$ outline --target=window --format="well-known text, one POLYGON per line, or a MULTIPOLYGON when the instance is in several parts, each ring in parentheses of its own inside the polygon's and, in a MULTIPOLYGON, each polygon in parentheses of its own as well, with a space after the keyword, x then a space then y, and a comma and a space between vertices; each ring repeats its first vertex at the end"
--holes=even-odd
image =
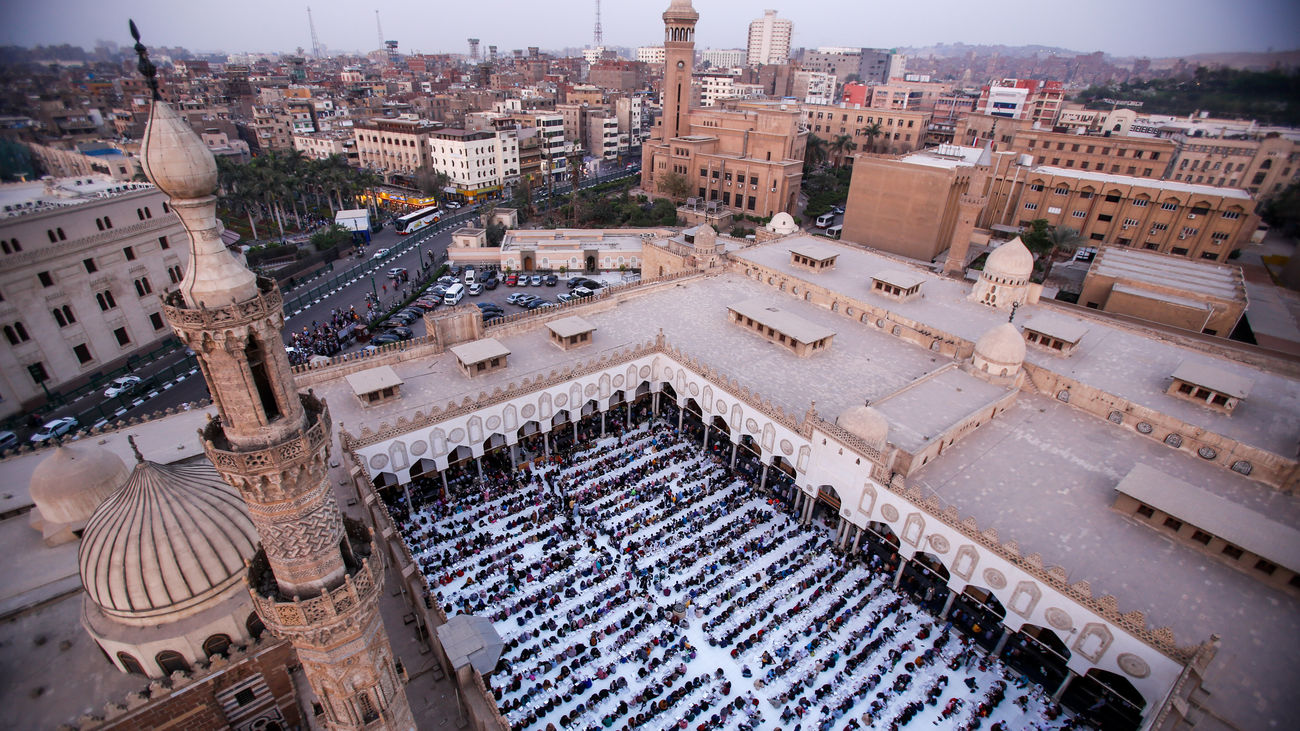
POLYGON ((1200 258, 1207 260, 1217 260, 1219 255, 1212 251, 1205 251, 1200 254, 1200 258))
POLYGON ((1041 192, 1045 187, 1041 184, 1033 184, 1030 186, 1030 190, 1036 192, 1041 192))
POLYGON ((125 346, 131 343, 129 335, 124 327, 116 328, 113 333, 117 341, 120 346, 125 346))
POLYGON ((149 281, 147 277, 141 277, 133 281, 138 295, 138 296, 143 297, 153 292, 149 281))
POLYGON ((1081 219, 1086 217, 1086 211, 1080 210, 1074 210, 1071 215, 1075 218, 1081 219))
MULTIPOLYGON (((179 265, 168 267, 169 278, 173 284, 178 283, 183 280, 183 274, 179 265)), ((716 191, 714 191, 715 195, 716 191)))
POLYGON ((152 326, 155 331, 163 329, 165 325, 162 315, 156 312, 149 315, 149 319, 152 326))
POLYGON ((156 655, 155 660, 165 674, 169 675, 177 671, 188 672, 191 668, 184 658, 179 653, 172 651, 163 651, 156 655))
POLYGON ((1208 545, 1211 539, 1211 536, 1203 531, 1196 530, 1191 539, 1204 545, 1208 545))
POLYGON ((64 305, 53 308, 52 314, 57 324, 61 327, 65 327, 76 322, 76 318, 68 305, 64 305))
POLYGON ((166 236, 160 236, 158 239, 159 244, 161 249, 165 250, 170 248, 168 240, 166 236))
POLYGON ((1113 216, 1110 214, 1099 214, 1097 218, 1101 222, 1109 222, 1113 220, 1113 216))
POLYGON ((1171 202, 1165 202, 1161 204, 1161 210, 1176 210, 1178 206, 1177 202, 1171 202))
POLYGON ((97 272, 97 266, 93 258, 88 258, 83 260, 83 265, 87 273, 93 273, 97 272))
MULTIPOLYGON (((1121 196, 1118 194, 1112 193, 1105 196, 1105 202, 1118 202, 1121 200, 1121 196)), ((1138 205, 1137 200, 1133 204, 1138 205)), ((1142 205, 1146 205, 1143 202, 1142 205)))
POLYGON ((1037 210, 1038 206, 1037 203, 1030 202, 1025 204, 1025 209, 1030 210, 1037 210))
POLYGON ((20 343, 29 341, 30 337, 21 322, 15 322, 10 325, 5 325, 3 329, 6 338, 11 345, 16 345, 20 343))
POLYGON ((136 257, 132 246, 128 246, 123 248, 124 255, 127 261, 134 261, 136 257))
POLYGON ((1101 233, 1092 233, 1089 238, 1094 241, 1103 241, 1105 236, 1101 233))
POLYGON ((101 311, 107 311, 116 308, 116 303, 111 291, 105 290, 96 294, 96 299, 101 311))
POLYGON ((1183 522, 1173 517, 1166 517, 1163 523, 1163 526, 1172 530, 1177 531, 1181 529, 1183 525, 1183 522))
MULTIPOLYGON (((1132 201, 1132 205, 1136 207, 1146 207, 1149 201, 1146 199, 1136 199, 1132 201)), ((1118 195, 1114 198, 1118 201, 1118 195)))
POLYGON ((80 364, 85 365, 93 360, 92 356, 85 343, 76 345, 73 349, 74 354, 77 358, 80 364))
POLYGON ((1139 505, 1136 510, 1135 513, 1145 518, 1149 519, 1154 516, 1154 510, 1150 507, 1146 505, 1139 505))
POLYGON ((1271 562, 1261 558, 1255 564, 1254 568, 1259 571, 1267 575, 1271 575, 1276 571, 1277 566, 1271 562))
POLYGON ((1242 549, 1232 544, 1227 544, 1222 548, 1222 553, 1233 559, 1240 559, 1244 553, 1242 549))
POLYGON ((1224 211, 1221 216, 1226 219, 1233 220, 1239 219, 1241 215, 1240 211, 1228 211, 1224 211))
POLYGON ((36 362, 28 366, 28 371, 35 383, 39 384, 48 380, 49 378, 48 374, 42 362, 36 362))

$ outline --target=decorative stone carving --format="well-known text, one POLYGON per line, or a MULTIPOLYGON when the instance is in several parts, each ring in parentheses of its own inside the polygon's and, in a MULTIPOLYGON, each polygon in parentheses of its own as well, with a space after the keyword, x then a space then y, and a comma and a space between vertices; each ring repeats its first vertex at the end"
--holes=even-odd
POLYGON ((920 547, 920 541, 924 530, 925 522, 919 513, 913 512, 908 515, 904 523, 901 539, 905 542, 914 546, 920 547))
POLYGON ((792 455, 794 450, 793 445, 790 441, 786 439, 782 439, 780 443, 780 450, 786 455, 792 455))
POLYGON ((1203 446, 1197 450, 1197 454, 1204 459, 1209 460, 1214 460, 1217 456, 1217 451, 1209 446, 1203 446))
POLYGON ((490 432, 494 432, 501 426, 501 419, 497 416, 493 415, 486 419, 484 424, 486 429, 490 432))
POLYGON ((598 388, 596 384, 588 384, 584 390, 584 394, 588 399, 596 395, 598 391, 598 388))
POLYGON ((390 443, 388 451, 391 465, 393 470, 402 470, 409 468, 409 460, 405 443, 399 440, 395 440, 390 443))
POLYGON ((881 516, 887 521, 892 523, 897 521, 899 517, 899 513, 897 508, 893 505, 887 503, 881 506, 881 516))
POLYGON ((727 410, 727 405, 725 401, 719 399, 715 405, 716 413, 721 414, 725 414, 727 410))
POLYGON ((1145 435, 1150 434, 1153 430, 1153 426, 1147 422, 1143 421, 1138 423, 1135 428, 1138 432, 1145 435))
POLYGON ((1074 627, 1073 621, 1069 614, 1063 610, 1057 607, 1049 607, 1045 612, 1044 616, 1049 625, 1054 629, 1063 632, 1067 632, 1074 627))
POLYGON ((557 408, 561 408, 565 407, 568 402, 568 398, 567 394, 560 393, 555 395, 554 399, 554 403, 557 408))
POLYGON ((971 545, 967 544, 959 547, 954 558, 950 569, 951 573, 961 578, 966 581, 971 581, 979 559, 978 551, 971 545))
POLYGON ((1231 468, 1234 471, 1244 475, 1250 475, 1253 468, 1252 464, 1248 461, 1244 460, 1239 460, 1234 462, 1231 468))
POLYGON ((935 534, 930 536, 928 540, 930 545, 937 554, 944 554, 948 553, 951 547, 947 538, 939 534, 935 534))
POLYGON ((1092 622, 1084 625, 1075 642, 1073 648, 1091 662, 1098 663, 1113 642, 1113 635, 1105 624, 1092 622))
POLYGON ((674 374, 673 369, 669 366, 664 366, 663 371, 663 380, 667 381, 672 379, 674 374))
POLYGON ((1114 410, 1109 413, 1108 418, 1109 421, 1116 424, 1123 424, 1123 415, 1121 411, 1114 410))
POLYGON ((625 381, 623 374, 618 374, 613 377, 612 382, 612 387, 617 389, 622 387, 625 381))
POLYGON ((375 470, 382 470, 388 465, 389 457, 385 454, 376 454, 371 456, 368 463, 371 468, 375 470))
POLYGON ((1146 661, 1139 656, 1131 653, 1122 653, 1116 657, 1116 661, 1121 670, 1132 677, 1139 678, 1146 678, 1150 673, 1150 668, 1146 661))
POLYGON ((464 429, 459 427, 453 429, 448 436, 449 441, 458 445, 464 440, 466 433, 464 429))
POLYGON ((1056 398, 1060 401, 1064 403, 1068 403, 1070 399, 1070 391, 1063 389, 1056 394, 1056 398))
POLYGON ((428 443, 423 440, 415 440, 410 447, 410 454, 417 457, 422 455, 428 450, 428 443))
POLYGON ((688 384, 688 391, 692 397, 696 397, 699 395, 700 391, 699 387, 697 383, 692 382, 688 384))
POLYGON ((527 420, 532 418, 536 412, 536 407, 532 404, 526 404, 521 407, 520 411, 521 417, 527 420))
POLYGON ((746 431, 752 434, 757 433, 758 429, 758 424, 755 419, 751 418, 747 418, 745 422, 745 427, 746 431))
POLYGON ((651 374, 651 370, 650 366, 646 365, 641 367, 639 373, 640 378, 644 379, 648 379, 651 374))
POLYGON ((994 568, 986 568, 983 573, 984 580, 992 590, 1000 590, 1006 587, 1007 583, 1005 575, 1000 571, 994 568))
POLYGON ((858 509, 860 512, 871 517, 877 495, 875 488, 869 483, 865 485, 860 498, 858 509))
POLYGON ((1009 603, 1009 609, 1027 619, 1031 616, 1038 602, 1041 598, 1041 589, 1032 581, 1023 581, 1016 586, 1009 603))
POLYGON ((1170 447, 1177 448, 1181 447, 1182 442, 1182 438, 1179 434, 1171 433, 1164 438, 1164 443, 1170 447))

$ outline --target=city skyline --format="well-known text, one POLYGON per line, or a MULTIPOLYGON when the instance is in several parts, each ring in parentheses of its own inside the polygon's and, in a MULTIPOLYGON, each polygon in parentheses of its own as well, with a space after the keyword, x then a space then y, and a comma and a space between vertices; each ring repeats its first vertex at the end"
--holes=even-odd
MULTIPOLYGON (((697 0, 697 8, 706 9, 698 28, 700 47, 744 48, 748 23, 770 6, 794 22, 793 47, 846 46, 861 47, 922 47, 939 44, 1038 45, 1067 48, 1082 54, 1099 50, 1114 56, 1166 57, 1198 53, 1288 50, 1296 47, 1294 29, 1300 26, 1300 6, 1276 0, 1231 4, 1219 0, 1197 0, 1181 5, 1176 15, 1157 5, 1133 5, 1115 0, 1050 10, 1021 0, 977 7, 945 0, 930 9, 929 19, 917 20, 911 9, 896 5, 872 10, 858 4, 830 2, 785 6, 773 2, 758 6, 734 0, 697 0)), ((150 46, 181 46, 196 52, 290 52, 311 47, 305 5, 269 5, 235 0, 197 24, 160 0, 128 0, 111 4, 72 0, 35 4, 10 4, 2 11, 6 30, 0 44, 24 46, 70 44, 92 49, 100 40, 129 46, 126 18, 135 18, 150 46)), ((501 53, 529 46, 560 48, 590 45, 594 23, 594 0, 572 0, 517 9, 503 16, 499 4, 467 5, 450 18, 420 3, 379 0, 364 7, 331 0, 317 0, 311 6, 320 41, 333 53, 368 52, 379 47, 374 12, 378 9, 386 40, 398 40, 401 52, 466 53, 468 36, 482 38, 482 49, 495 44, 501 53)), ((632 47, 661 43, 660 16, 667 2, 617 5, 608 2, 601 8, 605 45, 632 47)))

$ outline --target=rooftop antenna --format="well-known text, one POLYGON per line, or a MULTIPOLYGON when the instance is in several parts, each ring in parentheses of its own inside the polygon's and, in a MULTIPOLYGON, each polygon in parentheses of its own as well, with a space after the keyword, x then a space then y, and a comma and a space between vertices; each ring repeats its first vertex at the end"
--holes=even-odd
POLYGON ((135 42, 134 49, 139 58, 137 68, 144 77, 152 93, 152 100, 161 101, 161 97, 156 76, 157 72, 156 66, 148 57, 148 50, 140 41, 140 33, 133 20, 129 20, 129 30, 135 42))
POLYGON ((310 7, 308 5, 307 10, 312 47, 313 56, 318 59, 322 57, 322 51, 316 30, 314 24, 310 7))
POLYGON ((595 0, 595 10, 594 43, 594 47, 598 48, 603 45, 603 36, 601 22, 600 0, 595 0))
POLYGON ((379 49, 385 49, 385 40, 380 21, 380 15, 378 9, 375 10, 379 49))

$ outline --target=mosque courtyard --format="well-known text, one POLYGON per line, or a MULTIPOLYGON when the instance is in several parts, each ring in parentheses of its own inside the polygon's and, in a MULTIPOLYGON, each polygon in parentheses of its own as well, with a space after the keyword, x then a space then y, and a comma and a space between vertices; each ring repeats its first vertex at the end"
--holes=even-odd
MULTIPOLYGON (((997 607, 973 606, 968 596, 948 613, 925 572, 900 571, 888 535, 866 540, 856 552, 834 546, 838 515, 820 505, 812 525, 801 526, 787 514, 788 481, 778 471, 762 485, 743 461, 733 470, 723 452, 704 450, 689 426, 680 434, 673 413, 626 430, 616 422, 602 439, 598 425, 584 429, 591 439, 556 444, 548 459, 535 444, 527 469, 463 470, 443 495, 441 483, 417 481, 384 497, 443 612, 488 617, 505 643, 501 659, 485 681, 513 729, 851 729, 856 728, 1051 729, 1087 726, 1008 660, 1022 652, 1020 646, 1004 648, 1000 659, 990 657, 978 622, 997 607)), ((1104 709, 1084 714, 1101 724, 1104 709)))

